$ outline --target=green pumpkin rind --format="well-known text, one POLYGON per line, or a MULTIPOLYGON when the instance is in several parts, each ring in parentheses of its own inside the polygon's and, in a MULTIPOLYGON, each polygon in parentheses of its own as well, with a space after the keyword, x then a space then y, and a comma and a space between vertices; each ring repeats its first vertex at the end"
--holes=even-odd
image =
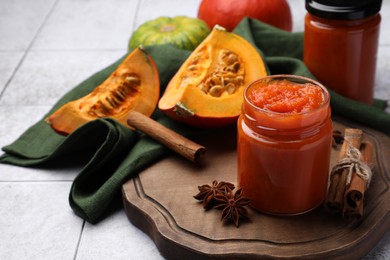
POLYGON ((160 17, 154 20, 149 21, 141 25, 133 34, 129 42, 129 50, 136 48, 141 45, 145 46, 152 45, 158 45, 170 43, 181 49, 194 50, 211 31, 207 24, 203 21, 199 19, 183 16, 177 16, 175 17, 160 17))

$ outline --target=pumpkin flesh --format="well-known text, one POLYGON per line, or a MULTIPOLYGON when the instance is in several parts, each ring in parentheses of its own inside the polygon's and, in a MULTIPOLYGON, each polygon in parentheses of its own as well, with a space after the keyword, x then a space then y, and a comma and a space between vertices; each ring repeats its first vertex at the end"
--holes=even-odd
POLYGON ((79 99, 67 103, 61 107, 46 119, 46 120, 56 132, 67 135, 71 133, 82 125, 95 119, 108 117, 116 119, 120 123, 127 126, 127 116, 130 110, 139 112, 149 116, 154 112, 157 104, 160 92, 160 85, 158 72, 155 63, 147 53, 139 47, 127 56, 121 64, 117 68, 102 84, 98 86, 89 94, 79 99))
POLYGON ((183 64, 169 83, 158 105, 160 110, 177 120, 198 127, 217 127, 227 125, 235 122, 241 112, 241 106, 243 102, 243 92, 245 87, 254 80, 263 76, 267 75, 266 68, 260 55, 252 45, 241 37, 233 33, 215 27, 210 34, 197 48, 183 64))

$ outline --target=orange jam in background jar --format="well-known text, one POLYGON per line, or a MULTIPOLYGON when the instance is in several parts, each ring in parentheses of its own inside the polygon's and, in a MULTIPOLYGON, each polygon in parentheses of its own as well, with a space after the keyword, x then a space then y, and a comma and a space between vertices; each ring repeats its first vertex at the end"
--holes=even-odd
POLYGON ((327 0, 306 0, 306 8, 308 12, 305 18, 304 47, 304 62, 316 78, 327 87, 344 96, 362 102, 370 104, 373 100, 375 80, 378 43, 381 17, 379 13, 381 6, 382 0, 345 0, 341 1, 327 0))
POLYGON ((329 170, 332 138, 332 129, 331 114, 329 102, 330 96, 325 87, 315 81, 303 77, 288 75, 276 75, 262 78, 250 84, 244 92, 244 102, 241 115, 238 121, 238 140, 237 144, 238 162, 238 186, 243 188, 244 196, 251 198, 251 206, 260 211, 273 214, 288 215, 303 213, 309 211, 322 203, 326 194, 329 170))

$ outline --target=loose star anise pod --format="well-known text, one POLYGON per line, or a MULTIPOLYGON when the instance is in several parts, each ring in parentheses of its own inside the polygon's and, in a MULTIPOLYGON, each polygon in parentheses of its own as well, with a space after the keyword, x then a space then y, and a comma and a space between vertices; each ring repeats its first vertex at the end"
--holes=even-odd
POLYGON ((221 221, 226 220, 232 220, 237 228, 239 224, 239 220, 240 216, 244 218, 248 218, 248 212, 244 206, 249 205, 250 199, 242 196, 243 188, 239 188, 234 194, 232 189, 228 188, 224 194, 215 196, 214 199, 219 203, 214 208, 218 209, 222 209, 222 214, 221 221))
POLYGON ((198 194, 194 196, 195 199, 203 201, 202 202, 202 206, 206 209, 212 208, 211 207, 214 202, 214 197, 218 195, 224 195, 225 192, 227 188, 231 189, 235 188, 234 184, 228 182, 224 182, 222 181, 218 183, 215 179, 211 186, 207 184, 200 186, 198 186, 199 192, 198 194))

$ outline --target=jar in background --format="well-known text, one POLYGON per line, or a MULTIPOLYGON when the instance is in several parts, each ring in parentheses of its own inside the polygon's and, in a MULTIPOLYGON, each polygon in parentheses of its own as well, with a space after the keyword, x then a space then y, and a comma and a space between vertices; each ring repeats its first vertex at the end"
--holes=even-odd
POLYGON ((341 1, 329 0, 306 0, 306 8, 308 12, 305 18, 304 47, 304 62, 316 78, 327 87, 344 96, 358 101, 370 104, 373 100, 375 80, 378 43, 381 18, 379 12, 382 4, 382 0, 345 0, 341 1))
POLYGON ((303 77, 288 75, 276 75, 262 78, 250 84, 244 92, 244 102, 241 115, 238 121, 238 138, 237 142, 238 166, 238 186, 243 188, 244 196, 251 198, 251 206, 262 212, 281 215, 289 215, 303 213, 309 211, 322 203, 326 194, 328 179, 332 138, 332 129, 331 114, 329 102, 330 96, 325 87, 315 81, 303 77), (301 109, 304 104, 317 104, 309 108, 301 109), (258 104, 264 101, 272 106, 262 107, 258 104), (260 90, 266 93, 260 97, 256 91, 260 90), (286 95, 278 96, 282 92, 286 92, 286 95), (296 88, 297 94, 293 93, 296 88))

